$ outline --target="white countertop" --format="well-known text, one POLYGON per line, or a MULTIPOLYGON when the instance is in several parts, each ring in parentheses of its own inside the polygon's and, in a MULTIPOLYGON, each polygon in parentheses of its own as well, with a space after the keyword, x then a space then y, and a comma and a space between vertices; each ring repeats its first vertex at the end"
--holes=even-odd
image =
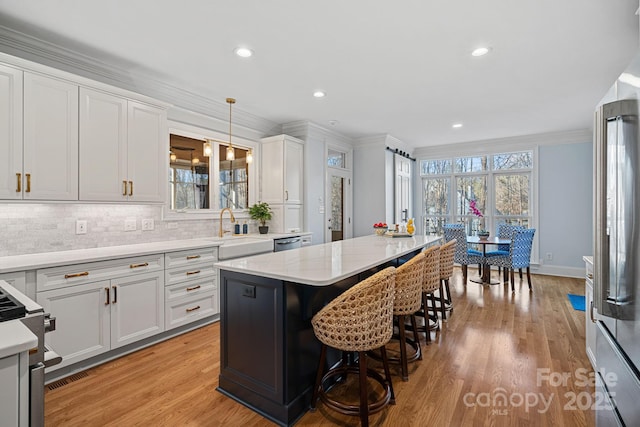
POLYGON ((0 359, 26 351, 37 346, 37 338, 19 319, 0 322, 0 359))
POLYGON ((298 233, 284 233, 252 234, 233 236, 227 236, 223 238, 214 237, 210 238, 177 240, 93 248, 19 255, 0 257, 0 273, 27 270, 96 261, 166 252, 176 251, 223 245, 225 241, 230 241, 244 237, 271 239, 275 239, 294 236, 304 236, 312 233, 306 232, 298 233))
POLYGON ((214 265, 224 270, 250 274, 309 285, 320 286, 330 285, 344 279, 413 251, 427 246, 442 239, 436 236, 418 236, 398 238, 394 238, 383 236, 372 235, 300 248, 288 251, 277 252, 219 262, 214 265))

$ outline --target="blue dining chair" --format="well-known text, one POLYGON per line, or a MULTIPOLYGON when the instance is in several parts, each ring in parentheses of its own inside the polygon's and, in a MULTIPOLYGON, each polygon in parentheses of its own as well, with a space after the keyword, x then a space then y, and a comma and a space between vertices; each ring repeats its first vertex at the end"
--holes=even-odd
POLYGON ((446 224, 443 226, 444 238, 445 242, 455 239, 457 240, 454 258, 454 261, 462 266, 463 278, 463 284, 467 285, 467 273, 469 264, 483 264, 483 257, 482 252, 468 248, 467 237, 463 224, 446 224))
MULTIPOLYGON (((497 236, 498 238, 507 239, 511 240, 513 235, 514 231, 519 230, 525 229, 525 227, 518 225, 514 225, 503 223, 498 225, 498 231, 497 236)), ((497 245, 497 250, 493 251, 486 252, 485 257, 499 256, 509 256, 509 244, 503 244, 501 245, 497 245)), ((508 279, 507 269, 504 269, 504 281, 506 282, 508 279)), ((498 274, 500 274, 501 267, 498 267, 498 274)), ((522 274, 520 274, 520 278, 522 279, 522 274)))
POLYGON ((501 267, 510 271, 510 278, 512 291, 515 291, 514 284, 514 273, 515 269, 521 270, 526 267, 527 278, 529 289, 532 290, 532 286, 530 272, 530 259, 534 234, 536 229, 522 229, 520 230, 515 230, 512 235, 511 242, 508 255, 497 255, 486 258, 486 264, 501 267))

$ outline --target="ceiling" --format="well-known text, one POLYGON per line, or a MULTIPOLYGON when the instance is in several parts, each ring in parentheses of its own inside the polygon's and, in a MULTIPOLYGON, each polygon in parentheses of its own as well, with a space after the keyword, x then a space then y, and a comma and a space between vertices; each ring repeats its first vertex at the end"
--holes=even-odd
POLYGON ((409 0, 398 2, 376 0, 322 1, 276 0, 209 1, 205 0, 84 0, 0 0, 0 24, 134 72, 141 73, 222 103, 227 96, 237 98, 234 108, 281 124, 305 119, 353 138, 389 134, 413 147, 417 147, 591 128, 593 108, 633 56, 638 46, 638 0, 457 0, 453 1, 409 0), (252 58, 242 59, 233 54, 237 46, 247 46, 255 52, 252 58), (490 54, 473 58, 470 51, 482 45, 491 46, 490 54), (317 99, 311 95, 318 88, 327 92, 325 98, 317 99), (463 123, 462 128, 452 129, 453 123, 463 123))

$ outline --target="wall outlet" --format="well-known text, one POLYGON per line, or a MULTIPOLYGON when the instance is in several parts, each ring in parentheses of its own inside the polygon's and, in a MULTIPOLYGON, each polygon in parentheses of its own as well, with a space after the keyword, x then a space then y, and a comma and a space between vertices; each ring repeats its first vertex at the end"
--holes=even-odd
POLYGON ((551 252, 547 252, 546 255, 546 260, 552 260, 553 258, 553 254, 551 252))
POLYGON ((147 231, 154 230, 154 219, 150 218, 146 219, 142 219, 142 231, 147 231))
POLYGON ((85 220, 77 220, 76 223, 76 234, 78 235, 87 233, 87 221, 85 220))
POLYGON ((127 218, 125 221, 124 227, 124 231, 135 231, 136 229, 136 219, 134 218, 127 218))

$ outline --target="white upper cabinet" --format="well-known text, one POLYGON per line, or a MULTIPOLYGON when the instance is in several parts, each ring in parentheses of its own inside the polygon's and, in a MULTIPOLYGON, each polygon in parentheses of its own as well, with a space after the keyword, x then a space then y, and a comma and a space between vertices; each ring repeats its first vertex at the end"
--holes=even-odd
POLYGON ((164 202, 167 191, 168 161, 169 142, 167 126, 166 111, 163 109, 132 101, 128 101, 128 180, 131 181, 130 195, 134 201, 155 202, 164 202))
POLYGON ((22 198, 26 200, 78 200, 78 86, 68 82, 36 74, 24 73, 23 161, 22 176, 22 198))
POLYGON ((0 199, 22 199, 22 194, 22 86, 23 72, 17 69, 0 65, 0 154, 0 199))
POLYGON ((304 145, 303 141, 286 135, 280 135, 262 139, 262 169, 263 177, 261 201, 271 204, 303 204, 303 177, 304 145))
POLYGON ((166 128, 166 113, 163 109, 133 101, 122 97, 86 88, 80 88, 80 200, 101 201, 163 202, 165 194, 168 144, 166 128))

